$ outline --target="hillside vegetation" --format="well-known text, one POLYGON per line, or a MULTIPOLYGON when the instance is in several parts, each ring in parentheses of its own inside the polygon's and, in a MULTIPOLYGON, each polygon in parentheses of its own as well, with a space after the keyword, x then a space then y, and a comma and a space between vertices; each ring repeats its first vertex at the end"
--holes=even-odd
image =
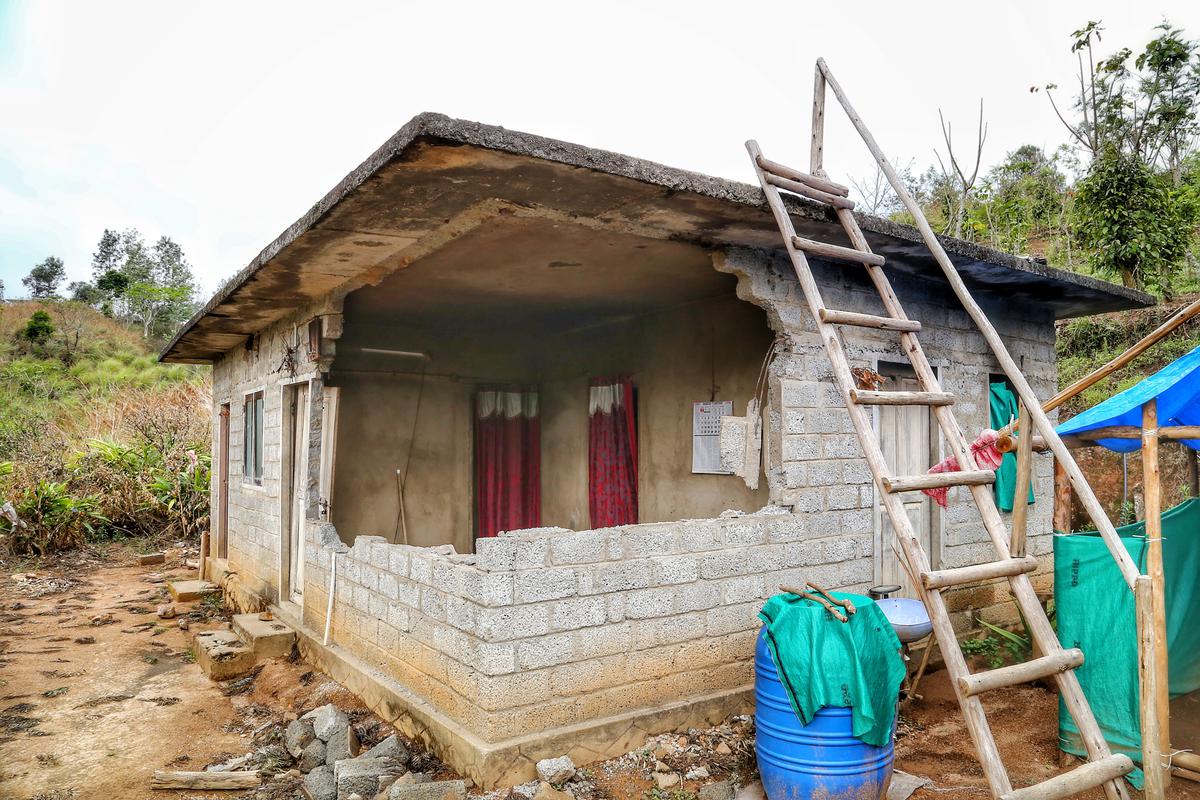
MULTIPOLYGON (((1057 344, 1060 389, 1066 386, 1119 355, 1162 323, 1180 307, 1195 299, 1194 295, 1150 308, 1071 320, 1059 324, 1057 344)), ((1097 447, 1075 450, 1075 456, 1112 520, 1120 525, 1141 518, 1142 463, 1137 452, 1125 456, 1097 447)), ((1200 345, 1200 320, 1199 316, 1186 323, 1121 370, 1087 390, 1060 408, 1060 420, 1065 420, 1134 385, 1200 345)), ((1188 462, 1197 456, 1179 443, 1165 443, 1160 449, 1160 468, 1165 507, 1170 507, 1191 496, 1188 462)), ((1088 529, 1092 524, 1077 503, 1073 515, 1073 529, 1088 529)))
POLYGON ((0 505, 8 504, 0 518, 0 546, 16 554, 41 554, 85 543, 89 539, 160 534, 190 536, 207 525, 209 468, 209 381, 207 368, 159 364, 139 332, 79 302, 49 300, 0 303, 0 505))

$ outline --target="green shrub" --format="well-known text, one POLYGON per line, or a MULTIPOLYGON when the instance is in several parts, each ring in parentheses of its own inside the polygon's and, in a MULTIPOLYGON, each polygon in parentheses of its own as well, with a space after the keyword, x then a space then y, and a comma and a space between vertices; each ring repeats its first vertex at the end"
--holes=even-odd
POLYGON ((23 491, 13 504, 18 518, 15 523, 5 516, 0 516, 0 533, 11 552, 18 555, 43 555, 80 546, 90 537, 102 531, 109 521, 99 512, 99 504, 93 496, 72 496, 65 482, 39 481, 23 491))

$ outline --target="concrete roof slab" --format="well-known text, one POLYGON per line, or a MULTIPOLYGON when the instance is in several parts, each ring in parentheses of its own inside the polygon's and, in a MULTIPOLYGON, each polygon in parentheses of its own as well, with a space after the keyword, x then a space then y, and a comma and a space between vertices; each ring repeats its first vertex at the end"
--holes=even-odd
MULTIPOLYGON (((596 228, 711 247, 731 245, 781 249, 781 242, 759 187, 681 170, 618 154, 435 114, 416 116, 273 242, 223 288, 180 331, 162 353, 163 361, 208 361, 301 306, 340 290, 377 282, 459 234, 445 229, 477 212, 481 220, 508 207, 572 219, 596 228)), ((998 292, 1051 306, 1059 318, 1153 304, 1149 295, 950 238, 942 238, 943 245, 974 291, 998 292)), ((894 269, 940 281, 945 279, 914 228, 867 215, 856 215, 870 244, 894 269)), ((787 198, 799 232, 812 238, 845 243, 844 235, 828 207, 798 198, 787 198)))

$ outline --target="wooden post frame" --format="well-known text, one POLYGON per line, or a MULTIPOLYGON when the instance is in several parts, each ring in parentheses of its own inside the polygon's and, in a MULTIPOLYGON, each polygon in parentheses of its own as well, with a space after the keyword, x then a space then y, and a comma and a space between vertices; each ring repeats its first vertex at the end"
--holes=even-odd
MULTIPOLYGON (((1165 598, 1162 553, 1162 492, 1159 463, 1159 435, 1156 399, 1152 398, 1142 406, 1142 445, 1144 525, 1147 547, 1146 568, 1152 591, 1152 624, 1155 643, 1152 660, 1154 693, 1143 698, 1143 707, 1149 702, 1155 709, 1159 752, 1169 752, 1169 713, 1168 658, 1166 644, 1165 598)), ((1163 778, 1164 786, 1169 784, 1169 772, 1163 778)), ((1143 740, 1149 736, 1144 727, 1143 740)))
POLYGON ((1166 650, 1159 643, 1156 632, 1154 592, 1153 581, 1149 576, 1141 576, 1136 580, 1134 592, 1138 647, 1139 692, 1142 748, 1142 765, 1145 778, 1144 793, 1145 800, 1163 800, 1168 772, 1164 769, 1162 739, 1163 730, 1167 727, 1167 719, 1160 718, 1157 705, 1157 696, 1161 694, 1158 682, 1157 657, 1159 650, 1166 650))

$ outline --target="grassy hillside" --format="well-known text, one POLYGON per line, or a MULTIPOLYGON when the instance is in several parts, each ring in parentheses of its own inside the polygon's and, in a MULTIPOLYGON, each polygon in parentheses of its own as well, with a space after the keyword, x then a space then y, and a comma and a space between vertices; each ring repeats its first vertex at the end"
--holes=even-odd
POLYGON ((0 304, 0 504, 11 502, 21 522, 0 518, 0 546, 12 551, 40 553, 77 545, 90 538, 161 533, 191 535, 207 522, 207 502, 210 394, 208 368, 157 364, 155 353, 141 338, 140 332, 78 303, 21 301, 0 304))

